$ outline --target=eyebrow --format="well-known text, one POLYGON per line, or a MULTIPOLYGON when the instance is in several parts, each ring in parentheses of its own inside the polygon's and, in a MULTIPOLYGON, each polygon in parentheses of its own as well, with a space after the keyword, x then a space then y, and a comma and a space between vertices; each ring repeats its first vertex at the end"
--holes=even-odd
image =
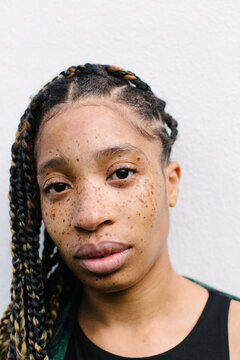
MULTIPOLYGON (((124 144, 120 146, 109 147, 102 150, 98 151, 94 154, 94 157, 99 160, 109 157, 117 155, 121 153, 128 153, 132 152, 139 153, 145 157, 148 161, 147 157, 143 151, 139 148, 135 146, 128 144, 124 144)), ((50 169, 54 168, 58 168, 69 165, 67 160, 61 156, 60 157, 56 157, 46 161, 42 163, 37 173, 38 176, 40 176, 45 172, 50 169)))
POLYGON ((95 157, 98 159, 100 159, 113 156, 122 153, 128 153, 133 152, 142 154, 146 159, 148 159, 147 158, 144 152, 139 148, 130 144, 123 144, 123 145, 111 147, 98 151, 95 153, 95 157))
POLYGON ((38 176, 41 175, 48 170, 52 168, 57 168, 63 166, 67 166, 68 164, 67 160, 62 157, 55 157, 57 158, 53 158, 42 163, 37 173, 38 176))

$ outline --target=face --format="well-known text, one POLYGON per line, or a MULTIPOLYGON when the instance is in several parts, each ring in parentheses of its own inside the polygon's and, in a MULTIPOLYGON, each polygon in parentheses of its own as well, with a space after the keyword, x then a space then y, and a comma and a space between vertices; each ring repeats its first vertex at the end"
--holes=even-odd
POLYGON ((72 272, 86 285, 108 292, 128 288, 140 281, 160 263, 165 252, 169 221, 168 207, 175 205, 178 190, 179 170, 178 164, 172 163, 163 168, 161 164, 161 142, 146 139, 133 125, 139 123, 138 116, 122 105, 110 105, 106 103, 91 103, 71 106, 44 123, 43 123, 35 145, 38 185, 39 183, 42 216, 46 229, 58 248, 64 260, 72 272))

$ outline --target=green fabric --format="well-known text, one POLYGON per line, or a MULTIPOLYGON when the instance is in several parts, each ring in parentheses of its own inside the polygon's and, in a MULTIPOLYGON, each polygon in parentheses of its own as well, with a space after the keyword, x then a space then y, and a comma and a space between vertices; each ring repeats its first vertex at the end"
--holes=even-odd
POLYGON ((53 330, 53 334, 48 351, 48 355, 50 360, 63 360, 65 356, 67 349, 68 344, 72 333, 73 327, 77 314, 79 300, 80 296, 81 288, 77 286, 74 290, 69 302, 57 320, 53 330))
POLYGON ((63 360, 65 355, 70 337, 72 332, 73 326, 75 319, 75 312, 72 311, 72 307, 68 306, 61 315, 55 327, 53 338, 50 345, 48 353, 50 359, 53 360, 63 360))
MULTIPOLYGON (((79 297, 79 293, 75 290, 73 293, 72 299, 70 301, 63 312, 58 319, 54 328, 54 334, 52 339, 50 345, 48 353, 50 360, 64 360, 71 334, 72 334, 73 327, 77 312, 77 306, 79 297)), ((199 285, 209 290, 213 290, 221 294, 228 296, 234 300, 240 301, 240 298, 231 295, 221 291, 219 291, 208 285, 199 281, 186 277, 186 278, 199 285)))

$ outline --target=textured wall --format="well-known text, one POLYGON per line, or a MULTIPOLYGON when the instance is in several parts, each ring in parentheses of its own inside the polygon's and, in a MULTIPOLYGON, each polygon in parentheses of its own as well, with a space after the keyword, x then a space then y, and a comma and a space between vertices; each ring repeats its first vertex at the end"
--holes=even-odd
POLYGON ((99 1, 63 0, 29 0, 13 1, 9 0, 1 3, 0 22, 0 92, 0 130, 2 135, 0 145, 1 184, 0 199, 1 212, 0 223, 1 232, 0 245, 1 288, 0 309, 2 313, 9 300, 10 266, 8 199, 8 170, 10 162, 10 149, 19 119, 28 103, 29 99, 43 84, 69 65, 90 62, 118 64, 137 73, 150 84, 155 92, 168 102, 167 110, 179 120, 180 135, 172 156, 182 164, 182 183, 178 206, 170 211, 172 220, 169 242, 174 266, 181 273, 197 278, 221 289, 240 295, 240 273, 239 208, 240 192, 239 179, 240 175, 239 146, 240 131, 239 126, 240 64, 240 2, 236 0, 221 1, 161 0, 103 0, 99 1))

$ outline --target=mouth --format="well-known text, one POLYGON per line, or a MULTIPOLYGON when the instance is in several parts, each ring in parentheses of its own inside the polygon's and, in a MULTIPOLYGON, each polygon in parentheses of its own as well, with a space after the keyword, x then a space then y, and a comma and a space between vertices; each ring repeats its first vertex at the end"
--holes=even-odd
POLYGON ((95 244, 87 244, 82 246, 75 254, 74 259, 78 261, 79 265, 85 270, 91 273, 102 275, 110 274, 121 268, 126 262, 130 252, 131 248, 122 243, 112 242, 100 242, 95 244))

